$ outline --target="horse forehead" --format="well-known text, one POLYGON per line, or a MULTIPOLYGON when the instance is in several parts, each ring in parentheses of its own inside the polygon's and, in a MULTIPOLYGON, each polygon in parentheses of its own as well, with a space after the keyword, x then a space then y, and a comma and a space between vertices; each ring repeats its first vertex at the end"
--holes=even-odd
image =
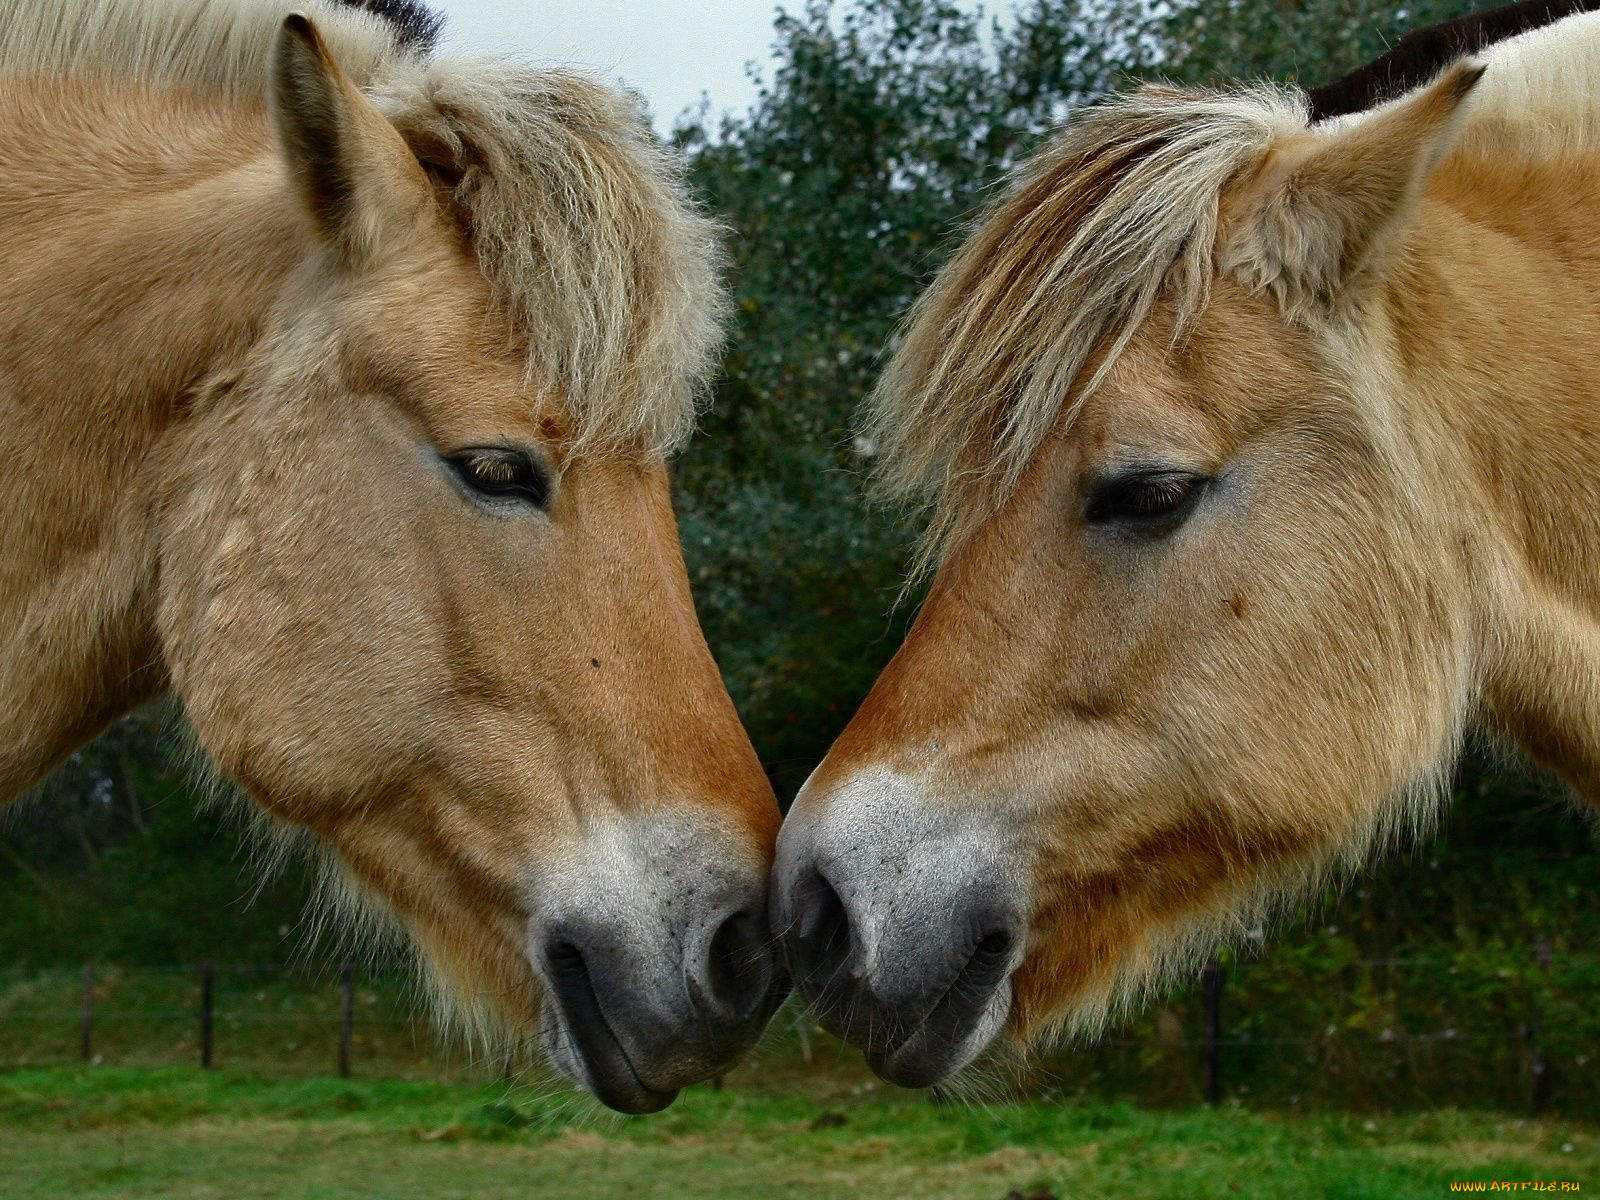
MULTIPOLYGON (((1056 456, 1064 453, 1074 459, 1092 461, 1119 450, 1132 450, 1144 445, 1155 451, 1167 442, 1191 440, 1206 433, 1207 416, 1217 408, 1217 398, 1207 394, 1206 381, 1194 369, 1189 357, 1172 344, 1170 332, 1158 327, 1140 331, 1117 360, 1098 389, 1080 403, 1069 402, 1064 408, 1056 456)), ((1048 442, 1039 458, 1047 463, 1052 457, 1048 442)))
POLYGON ((1307 336, 1278 318, 1265 297, 1251 295, 1220 281, 1208 306, 1179 330, 1165 314, 1155 316, 1138 330, 1111 369, 1099 390, 1072 417, 1073 434, 1091 448, 1116 436, 1140 435, 1175 439, 1241 436, 1271 406, 1316 387, 1324 371, 1307 336))
POLYGON ((512 337, 508 320, 496 320, 491 289, 471 261, 466 250, 445 234, 432 230, 396 254, 394 261, 342 291, 346 314, 374 332, 391 332, 394 337, 415 345, 444 344, 465 354, 483 355, 495 346, 504 352, 512 337))
POLYGON ((529 377, 526 356, 503 321, 498 321, 486 293, 448 279, 425 289, 404 276, 376 280, 343 302, 339 324, 340 366, 346 387, 388 395, 418 415, 442 438, 492 427, 555 446, 572 436, 572 422, 558 394, 529 377))

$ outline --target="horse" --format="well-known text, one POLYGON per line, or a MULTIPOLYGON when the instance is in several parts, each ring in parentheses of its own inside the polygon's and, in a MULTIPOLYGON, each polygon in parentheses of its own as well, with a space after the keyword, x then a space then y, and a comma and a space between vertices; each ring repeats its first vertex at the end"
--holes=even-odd
POLYGON ((1500 43, 1375 110, 1314 124, 1303 92, 1269 83, 1213 92, 1152 85, 1078 111, 993 203, 914 308, 867 409, 888 495, 925 504, 927 596, 907 636, 786 815, 772 881, 774 930, 811 1009, 893 1083, 920 1087, 1057 1036, 1089 1036, 1288 904, 1434 822, 1467 729, 1499 737, 1566 782, 1581 801, 1600 805, 1600 244, 1600 15, 1582 14, 1500 43))
POLYGON ((272 826, 302 832, 334 857, 340 892, 409 938, 440 1001, 466 1030, 530 1045, 616 1110, 650 1112, 743 1055, 785 989, 767 938, 766 885, 779 817, 775 799, 698 626, 675 526, 666 457, 687 437, 722 335, 721 232, 697 207, 629 95, 576 73, 528 68, 505 59, 434 57, 414 4, 260 0, 5 0, 0 3, 0 329, 0 800, 17 796, 108 723, 158 693, 174 693, 202 751, 272 826))

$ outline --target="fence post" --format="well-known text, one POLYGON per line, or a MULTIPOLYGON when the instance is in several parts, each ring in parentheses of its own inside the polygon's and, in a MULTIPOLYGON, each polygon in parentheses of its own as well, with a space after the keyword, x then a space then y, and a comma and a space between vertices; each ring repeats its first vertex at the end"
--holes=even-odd
POLYGON ((92 965, 84 964, 82 976, 82 994, 80 1040, 80 1054, 83 1062, 91 1062, 93 1057, 93 1014, 94 1002, 92 965))
POLYGON ((1206 1049, 1204 1087, 1205 1103, 1210 1106, 1219 1105, 1221 1097, 1221 1003, 1224 978, 1222 964, 1213 956, 1206 964, 1203 975, 1205 1018, 1205 1045, 1206 1049))
MULTIPOLYGON (((1525 1035, 1530 1044, 1529 1056, 1530 1088, 1530 1110, 1534 1116, 1540 1115, 1548 1105, 1550 1085, 1550 1068, 1540 1043, 1538 1022, 1535 1016, 1525 1030, 1525 1035)), ((1534 951, 1534 961, 1548 977, 1553 958, 1553 945, 1547 937, 1538 941, 1534 951)))
POLYGON ((342 1079, 351 1076, 351 1050, 353 1030, 354 1002, 354 964, 348 961, 343 964, 341 971, 341 1014, 338 1053, 338 1074, 342 1079))
POLYGON ((201 1069, 211 1069, 213 1065, 214 972, 212 963, 208 961, 201 966, 201 998, 200 1007, 201 1029, 201 1069))

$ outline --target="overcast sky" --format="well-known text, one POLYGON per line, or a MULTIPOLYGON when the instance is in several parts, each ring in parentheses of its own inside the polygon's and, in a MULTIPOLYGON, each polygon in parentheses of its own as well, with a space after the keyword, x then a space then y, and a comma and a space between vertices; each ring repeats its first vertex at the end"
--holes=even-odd
MULTIPOLYGON (((776 0, 432 0, 432 6, 446 14, 444 49, 459 51, 510 51, 537 61, 580 65, 626 81, 644 95, 653 110, 658 128, 665 131, 680 112, 698 103, 702 93, 709 95, 714 112, 743 110, 755 99, 756 89, 747 77, 746 67, 753 59, 765 65, 770 56, 776 0)), ((798 10, 802 0, 791 0, 788 7, 798 10)))

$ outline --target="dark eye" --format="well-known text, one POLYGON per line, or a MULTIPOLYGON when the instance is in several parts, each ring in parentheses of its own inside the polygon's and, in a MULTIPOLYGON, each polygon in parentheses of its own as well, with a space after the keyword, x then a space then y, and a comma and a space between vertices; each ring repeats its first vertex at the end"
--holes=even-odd
POLYGON ((1186 517, 1208 482, 1205 477, 1182 472, 1164 471, 1145 471, 1132 473, 1103 481, 1090 491, 1085 511, 1085 519, 1092 525, 1120 524, 1150 532, 1163 532, 1174 527, 1186 517))
POLYGON ((477 496, 494 501, 526 503, 542 509, 547 506, 550 495, 550 480, 546 469, 526 451, 502 448, 474 448, 447 455, 446 460, 466 487, 477 496))

